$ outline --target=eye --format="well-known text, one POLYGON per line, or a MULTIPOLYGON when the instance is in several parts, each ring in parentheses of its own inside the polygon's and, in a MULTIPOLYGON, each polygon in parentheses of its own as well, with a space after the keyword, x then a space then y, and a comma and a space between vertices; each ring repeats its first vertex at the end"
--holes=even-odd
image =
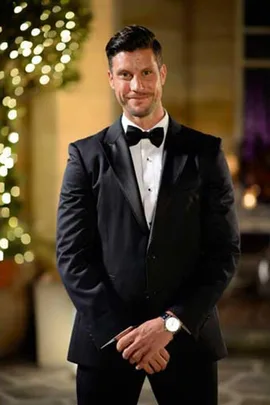
POLYGON ((148 69, 143 71, 143 76, 149 76, 152 72, 152 70, 148 69))
POLYGON ((131 74, 128 72, 124 71, 119 73, 119 77, 125 80, 130 80, 131 78, 131 74))

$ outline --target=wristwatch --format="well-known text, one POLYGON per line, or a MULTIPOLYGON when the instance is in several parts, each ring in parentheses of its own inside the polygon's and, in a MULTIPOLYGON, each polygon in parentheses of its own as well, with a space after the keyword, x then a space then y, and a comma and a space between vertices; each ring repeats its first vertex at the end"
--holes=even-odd
POLYGON ((181 329, 182 325, 181 321, 176 317, 166 312, 160 317, 164 320, 164 326, 165 330, 170 332, 174 334, 178 332, 181 329))

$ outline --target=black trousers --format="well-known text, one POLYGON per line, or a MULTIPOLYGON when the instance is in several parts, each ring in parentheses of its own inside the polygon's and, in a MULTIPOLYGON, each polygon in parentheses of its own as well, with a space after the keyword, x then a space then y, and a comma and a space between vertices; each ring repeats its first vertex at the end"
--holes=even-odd
MULTIPOLYGON (((158 404, 161 405, 217 405, 217 363, 204 356, 199 356, 189 353, 181 354, 173 353, 166 369, 158 373, 151 375, 147 375, 158 404)), ((77 395, 78 405, 105 405, 109 404, 126 405, 136 405, 138 401, 146 374, 143 370, 137 371, 134 366, 130 365, 128 361, 121 358, 114 362, 109 362, 101 367, 89 367, 78 365, 76 383, 77 381, 77 395)))

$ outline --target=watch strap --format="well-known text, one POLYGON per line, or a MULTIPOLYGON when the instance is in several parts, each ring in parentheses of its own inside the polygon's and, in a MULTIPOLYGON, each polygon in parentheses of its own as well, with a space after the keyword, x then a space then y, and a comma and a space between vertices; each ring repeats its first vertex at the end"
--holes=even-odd
POLYGON ((171 314, 170 316, 170 314, 166 312, 162 314, 161 317, 164 321, 168 318, 172 316, 171 314))

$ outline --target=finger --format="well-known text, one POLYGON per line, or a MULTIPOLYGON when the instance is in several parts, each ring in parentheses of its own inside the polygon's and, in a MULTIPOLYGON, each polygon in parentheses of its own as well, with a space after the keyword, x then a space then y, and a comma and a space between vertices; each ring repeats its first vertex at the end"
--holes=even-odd
POLYGON ((146 350, 142 348, 140 347, 138 342, 133 342, 133 343, 128 346, 128 347, 124 349, 123 354, 123 358, 126 359, 130 359, 132 356, 137 354, 139 360, 144 354, 144 353, 146 350), (144 350, 144 352, 142 351, 144 350))
POLYGON ((138 339, 135 339, 129 346, 124 349, 123 354, 123 358, 125 359, 129 359, 137 352, 142 354, 142 356, 143 356, 149 352, 150 353, 149 347, 144 344, 146 343, 144 343, 138 339))
POLYGON ((132 331, 126 334, 117 341, 116 347, 119 352, 123 351, 126 348, 131 344, 132 344, 134 340, 134 336, 132 331))
POLYGON ((146 354, 145 351, 146 350, 138 350, 134 352, 133 353, 130 358, 129 360, 131 364, 137 363, 137 364, 141 361, 142 357, 146 354))
MULTIPOLYGON (((167 366, 168 362, 159 352, 157 353, 151 353, 151 351, 149 351, 145 356, 144 355, 138 365, 141 367, 141 365, 148 364, 152 365, 151 364, 152 359, 156 364, 156 361, 159 365, 160 370, 158 371, 164 370, 167 366)), ((164 355, 167 359, 169 356, 169 354, 168 353, 164 353, 164 355)))
POLYGON ((170 359, 170 355, 166 349, 165 348, 161 348, 159 352, 160 356, 162 356, 165 361, 168 362, 170 359))
POLYGON ((136 369, 139 370, 144 369, 146 373, 150 374, 154 374, 154 371, 150 364, 151 363, 143 363, 145 364, 140 364, 136 366, 136 369))
MULTIPOLYGON (((164 369, 162 367, 158 360, 155 359, 155 358, 151 358, 153 359, 150 359, 149 363, 151 367, 154 371, 155 372, 159 372, 164 369)), ((164 359, 163 361, 165 362, 164 359)))
POLYGON ((142 361, 151 365, 153 364, 155 367, 153 368, 157 371, 160 371, 165 369, 167 366, 167 362, 159 353, 155 353, 149 358, 145 357, 142 361))
POLYGON ((161 369, 157 371, 165 370, 167 366, 168 362, 159 354, 155 356, 151 359, 150 358, 150 362, 152 365, 152 361, 153 361, 158 364, 158 365, 160 368, 161 369))
POLYGON ((127 334, 131 331, 133 330, 133 326, 131 326, 127 328, 118 334, 115 338, 117 341, 121 338, 127 334))

